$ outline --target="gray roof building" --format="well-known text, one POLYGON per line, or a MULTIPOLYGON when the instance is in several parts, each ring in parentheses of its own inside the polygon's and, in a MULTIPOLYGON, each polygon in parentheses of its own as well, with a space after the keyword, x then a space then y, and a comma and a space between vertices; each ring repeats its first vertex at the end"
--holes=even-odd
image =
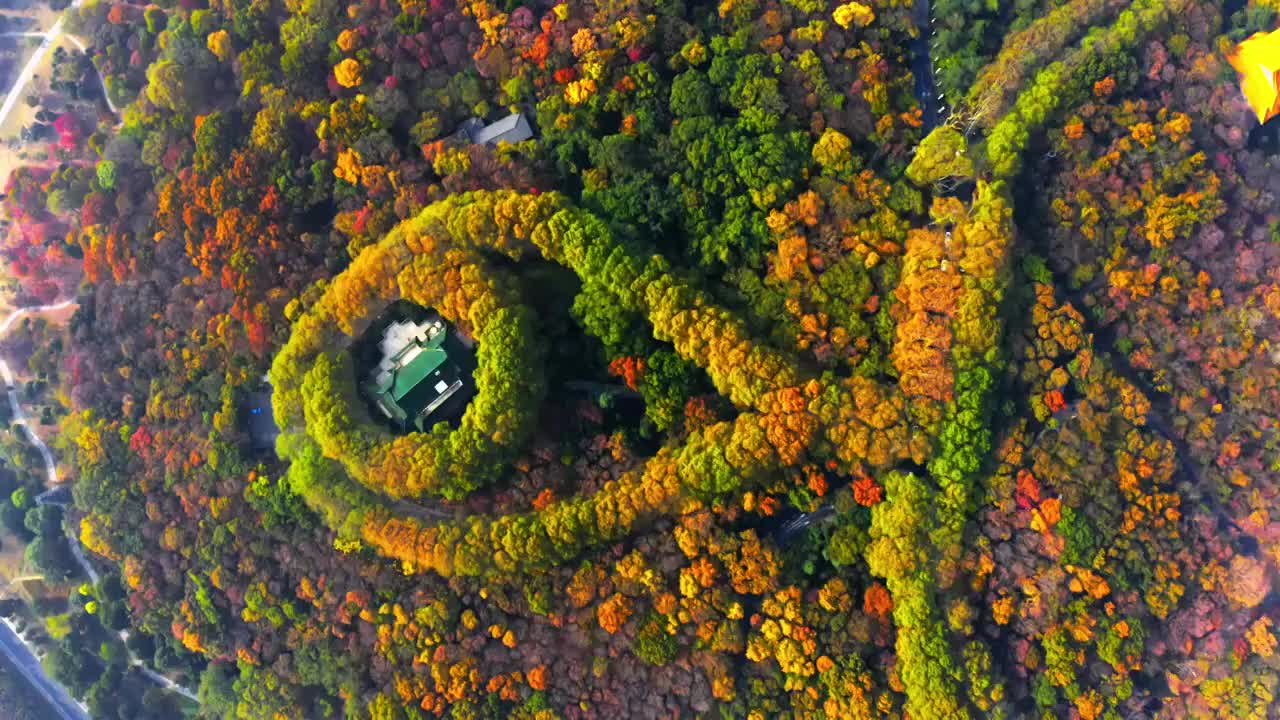
POLYGON ((487 125, 479 118, 471 118, 463 122, 457 133, 474 144, 495 145, 500 142, 517 143, 534 137, 533 130, 528 120, 523 113, 514 113, 487 125))

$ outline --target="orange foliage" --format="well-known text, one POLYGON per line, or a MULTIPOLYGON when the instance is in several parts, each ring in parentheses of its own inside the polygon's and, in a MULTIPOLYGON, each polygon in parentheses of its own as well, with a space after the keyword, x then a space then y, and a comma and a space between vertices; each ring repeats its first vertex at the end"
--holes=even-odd
POLYGON ((878 582, 873 582, 866 590, 864 594, 864 613, 882 619, 886 618, 893 608, 893 601, 886 587, 878 582))
POLYGON ((868 507, 872 506, 880 502, 883 498, 883 488, 872 478, 868 475, 861 475, 852 485, 853 495, 856 502, 861 505, 868 507))
POLYGON ((597 608, 597 616, 600 626, 610 634, 615 634, 621 629, 633 612, 631 601, 626 597, 618 593, 615 593, 597 608))
POLYGON ((547 669, 545 665, 540 665, 529 670, 526 676, 527 681, 530 687, 535 690, 541 691, 547 689, 547 669))

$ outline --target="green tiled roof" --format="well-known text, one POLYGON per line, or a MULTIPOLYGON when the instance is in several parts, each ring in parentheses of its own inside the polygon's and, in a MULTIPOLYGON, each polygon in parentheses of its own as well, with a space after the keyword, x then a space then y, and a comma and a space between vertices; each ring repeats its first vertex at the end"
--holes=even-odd
POLYGON ((384 357, 381 366, 390 368, 380 372, 378 378, 365 387, 376 402, 396 423, 412 425, 424 431, 426 418, 460 386, 457 368, 453 364, 444 348, 447 332, 440 332, 425 342, 411 341, 390 357, 384 357))
POLYGON ((420 384, 432 373, 448 361, 447 353, 443 349, 436 347, 421 350, 409 363, 392 373, 392 377, 379 388, 380 393, 389 393, 394 400, 399 404, 420 384))

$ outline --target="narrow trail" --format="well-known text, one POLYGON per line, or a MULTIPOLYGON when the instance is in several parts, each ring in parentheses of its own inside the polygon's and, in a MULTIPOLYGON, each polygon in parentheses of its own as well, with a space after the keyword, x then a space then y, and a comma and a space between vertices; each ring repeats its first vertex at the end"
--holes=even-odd
MULTIPOLYGON (((18 399, 14 375, 6 360, 0 358, 0 375, 4 380, 12 413, 13 424, 22 426, 26 435, 39 452, 46 467, 47 485, 54 486, 60 483, 55 462, 47 445, 38 434, 26 415, 18 399)), ((75 300, 65 300, 58 303, 45 305, 22 307, 14 310, 0 325, 0 337, 6 335, 15 321, 26 314, 37 314, 64 309, 75 305, 75 300)))
POLYGON ((66 689, 47 675, 44 671, 39 658, 35 655, 34 648, 19 636, 8 620, 0 623, 0 652, 4 653, 9 662, 27 682, 45 701, 48 706, 60 720, 90 720, 86 706, 76 701, 67 693, 66 689))
MULTIPOLYGON (((61 481, 51 451, 30 422, 18 399, 14 375, 6 360, 0 357, 0 375, 5 381, 14 424, 21 425, 30 440, 40 453, 45 465, 48 489, 41 497, 60 486, 61 481)), ((197 702, 198 698, 193 691, 146 667, 127 644, 129 631, 119 631, 120 640, 124 643, 130 665, 138 668, 142 674, 159 686, 197 702)), ((23 316, 55 311, 77 306, 76 300, 69 299, 51 304, 20 307, 11 312, 0 325, 0 337, 5 336, 14 323, 23 316)), ((64 526, 65 534, 71 550, 79 566, 93 584, 97 585, 101 577, 89 561, 75 532, 64 526)), ((0 639, 0 648, 7 653, 12 649, 0 639)), ((10 655, 10 659, 21 668, 21 658, 10 655)), ((77 716, 69 716, 63 713, 63 717, 86 718, 83 713, 77 716)), ((50 697, 50 703, 58 704, 50 697)), ((32 684, 39 684, 33 679, 32 684)))

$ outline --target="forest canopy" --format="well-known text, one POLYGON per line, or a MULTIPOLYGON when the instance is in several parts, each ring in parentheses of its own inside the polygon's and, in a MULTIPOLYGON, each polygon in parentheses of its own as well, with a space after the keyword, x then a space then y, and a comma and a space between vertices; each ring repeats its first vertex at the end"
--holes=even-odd
MULTIPOLYGON (((195 692, 201 717, 239 720, 485 718, 1270 718, 1277 704, 1280 547, 1280 133, 1251 110, 1230 66, 1237 42, 1278 25, 1272 0, 1034 0, 633 2, 440 0, 116 3, 97 0, 69 9, 68 26, 84 39, 94 111, 50 121, 48 160, 13 172, 4 198, 12 227, 0 247, 25 302, 76 300, 64 340, 28 331, 19 340, 58 403, 56 452, 74 481, 64 523, 107 577, 56 623, 85 638, 128 627, 141 659, 195 692), (404 302, 439 314, 475 354, 466 409, 418 433, 380 423, 361 387, 368 371, 353 348, 386 310, 404 302)), ((133 720, 139 710, 103 700, 121 681, 109 647, 84 668, 59 659, 77 697, 92 697, 95 716, 133 720)), ((22 456, 8 514, 54 567, 59 523, 24 511, 37 460, 22 456)))

